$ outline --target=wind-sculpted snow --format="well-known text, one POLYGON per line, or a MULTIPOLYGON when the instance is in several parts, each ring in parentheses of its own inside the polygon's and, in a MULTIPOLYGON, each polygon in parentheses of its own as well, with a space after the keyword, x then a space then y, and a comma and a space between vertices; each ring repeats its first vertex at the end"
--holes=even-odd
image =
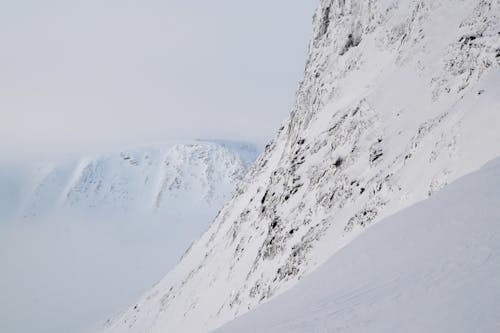
POLYGON ((375 222, 431 195, 459 177, 479 168, 487 161, 500 154, 500 89, 500 0, 383 0, 321 0, 314 18, 314 27, 304 77, 297 93, 295 107, 275 138, 247 175, 235 196, 220 213, 206 233, 190 249, 176 268, 126 312, 107 323, 106 329, 111 332, 206 332, 244 313, 284 291, 321 264, 375 222))

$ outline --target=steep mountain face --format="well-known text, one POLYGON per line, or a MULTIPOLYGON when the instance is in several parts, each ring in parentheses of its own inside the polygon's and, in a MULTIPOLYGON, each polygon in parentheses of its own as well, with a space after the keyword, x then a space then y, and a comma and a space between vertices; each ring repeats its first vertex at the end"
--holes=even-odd
POLYGON ((195 208, 199 211, 208 212, 208 218, 214 216, 218 208, 230 198, 232 192, 258 154, 256 148, 250 145, 241 143, 191 141, 145 146, 93 157, 53 162, 40 162, 34 167, 20 171, 14 176, 10 173, 2 172, 2 198, 10 198, 11 204, 2 212, 6 214, 9 209, 11 215, 21 215, 26 218, 42 217, 55 212, 70 212, 106 214, 148 214, 163 215, 175 217, 195 208))
POLYGON ((130 309, 106 324, 108 332, 207 332, 244 313, 290 287, 329 258, 373 223, 431 195, 455 179, 478 168, 500 154, 500 89, 500 0, 321 0, 314 17, 314 26, 304 78, 297 93, 296 104, 289 118, 246 177, 235 196, 220 213, 206 233, 190 249, 176 268, 130 309))

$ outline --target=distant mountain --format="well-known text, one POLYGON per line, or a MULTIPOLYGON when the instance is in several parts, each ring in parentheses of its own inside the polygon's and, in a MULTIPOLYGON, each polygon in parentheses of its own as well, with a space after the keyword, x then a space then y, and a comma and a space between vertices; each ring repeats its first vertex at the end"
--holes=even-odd
POLYGON ((225 141, 187 141, 137 147, 107 154, 58 161, 38 162, 33 165, 23 165, 15 170, 0 170, 0 181, 2 201, 10 203, 3 211, 3 215, 22 216, 26 218, 39 217, 60 212, 87 214, 150 214, 170 216, 189 214, 194 211, 205 214, 207 224, 216 212, 230 197, 249 166, 257 157, 258 149, 250 144, 225 141))
POLYGON ((258 154, 258 149, 247 143, 204 141, 185 141, 137 147, 99 155, 30 164, 0 165, 0 264, 2 275, 0 279, 0 332, 77 332, 88 326, 103 320, 111 313, 129 304, 161 278, 179 260, 190 244, 206 230, 218 212, 236 191, 249 166, 258 154))
POLYGON ((321 0, 314 17, 314 26, 303 80, 300 84, 292 113, 246 177, 236 196, 227 204, 204 235, 193 245, 180 263, 157 285, 121 315, 114 318, 104 328, 109 332, 175 332, 194 333, 210 331, 249 311, 295 285, 374 223, 432 195, 463 175, 478 169, 488 161, 500 155, 500 25, 500 2, 496 0, 350 0, 321 0))

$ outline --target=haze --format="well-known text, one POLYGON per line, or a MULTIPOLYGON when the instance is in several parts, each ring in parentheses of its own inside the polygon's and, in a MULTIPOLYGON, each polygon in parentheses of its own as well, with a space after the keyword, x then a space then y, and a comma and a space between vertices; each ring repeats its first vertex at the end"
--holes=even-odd
POLYGON ((0 151, 3 156, 42 156, 56 152, 67 152, 183 138, 220 138, 264 143, 272 139, 275 131, 290 111, 304 65, 313 12, 316 1, 234 1, 152 0, 128 1, 120 0, 50 1, 21 0, 1 2, 0 7, 0 73, 0 151))

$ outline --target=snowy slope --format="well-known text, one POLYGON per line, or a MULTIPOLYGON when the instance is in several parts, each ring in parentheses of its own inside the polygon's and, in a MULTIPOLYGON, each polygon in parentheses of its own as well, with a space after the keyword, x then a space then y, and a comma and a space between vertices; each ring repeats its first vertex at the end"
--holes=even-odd
POLYGON ((500 0, 321 0, 315 15, 313 34, 303 80, 300 85, 292 113, 245 179, 237 194, 218 216, 207 232, 197 241, 179 264, 156 286, 127 311, 106 325, 108 332, 205 332, 220 326, 289 288, 365 230, 367 226, 428 197, 457 178, 477 169, 500 153, 500 69, 500 0))
POLYGON ((13 171, 11 167, 3 167, 0 173, 0 184, 3 189, 2 202, 10 201, 3 211, 2 215, 21 215, 26 218, 40 217, 60 211, 99 214, 152 214, 174 216, 185 213, 187 207, 207 212, 210 218, 231 196, 232 192, 258 154, 257 149, 249 144, 234 142, 212 141, 184 141, 138 147, 101 155, 75 159, 70 158, 60 161, 39 161, 34 167, 23 165, 13 171))
POLYGON ((258 332, 262 333, 337 332, 500 332, 500 158, 478 171, 460 179, 430 198, 380 222, 337 253, 320 268, 302 281, 294 288, 215 332, 220 333, 258 332))

